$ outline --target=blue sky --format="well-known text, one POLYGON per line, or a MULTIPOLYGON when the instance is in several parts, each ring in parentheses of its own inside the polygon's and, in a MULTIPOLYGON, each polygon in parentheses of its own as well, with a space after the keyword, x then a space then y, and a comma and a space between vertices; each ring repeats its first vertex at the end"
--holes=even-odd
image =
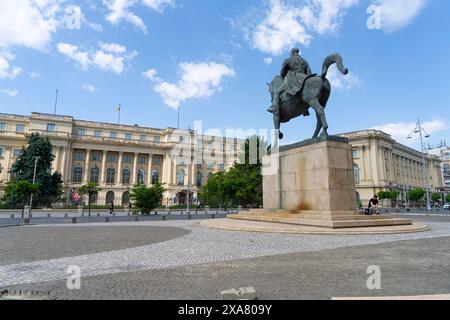
MULTIPOLYGON (((60 91, 57 114, 67 114, 82 119, 110 122, 117 122, 116 105, 122 104, 121 123, 158 127, 176 126, 177 116, 176 108, 180 106, 182 128, 193 127, 195 121, 203 121, 203 129, 272 129, 272 116, 264 110, 271 104, 266 84, 277 74, 291 47, 298 46, 314 71, 319 73, 324 57, 335 52, 341 53, 350 72, 347 77, 339 76, 334 68, 329 72, 334 91, 326 109, 331 134, 376 127, 387 131, 403 142, 419 117, 432 135, 429 143, 436 143, 443 139, 450 141, 449 109, 450 105, 450 41, 449 2, 442 0, 215 0, 106 0, 102 1, 36 0, 0 0, 0 112, 26 114, 32 111, 53 113, 55 89, 60 91)), ((315 126, 315 117, 294 120, 283 127, 287 142, 302 140, 311 136, 315 126)))

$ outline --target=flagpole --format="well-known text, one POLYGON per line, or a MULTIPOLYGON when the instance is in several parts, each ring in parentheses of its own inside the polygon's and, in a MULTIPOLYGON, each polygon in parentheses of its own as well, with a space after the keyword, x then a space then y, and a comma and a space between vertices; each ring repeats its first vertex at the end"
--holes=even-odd
POLYGON ((120 126, 120 122, 121 108, 121 104, 119 104, 118 111, 118 123, 120 126))

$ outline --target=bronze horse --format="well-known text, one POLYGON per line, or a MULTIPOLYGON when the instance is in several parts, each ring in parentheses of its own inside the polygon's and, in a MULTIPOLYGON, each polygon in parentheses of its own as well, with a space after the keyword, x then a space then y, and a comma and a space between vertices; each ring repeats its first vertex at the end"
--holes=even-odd
MULTIPOLYGON (((302 89, 296 95, 292 96, 285 92, 281 93, 279 112, 274 114, 274 121, 275 129, 279 131, 279 139, 283 139, 283 134, 280 130, 281 123, 286 123, 293 119, 303 115, 309 115, 308 111, 310 107, 315 110, 317 119, 317 125, 313 138, 319 137, 319 133, 323 129, 321 137, 326 137, 328 134, 328 125, 324 111, 331 93, 331 86, 329 81, 326 77, 329 68, 332 64, 336 64, 341 73, 345 75, 348 74, 348 69, 344 67, 342 57, 337 53, 331 55, 325 59, 322 69, 322 76, 317 76, 316 74, 312 75, 305 80, 302 89)), ((272 96, 272 102, 275 89, 283 84, 283 78, 280 76, 276 76, 269 86, 269 90, 272 96)))

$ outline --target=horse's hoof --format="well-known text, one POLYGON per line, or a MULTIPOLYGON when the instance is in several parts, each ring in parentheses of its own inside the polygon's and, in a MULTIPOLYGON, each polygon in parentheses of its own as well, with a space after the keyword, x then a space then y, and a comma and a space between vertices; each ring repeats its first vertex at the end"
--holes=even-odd
POLYGON ((282 140, 284 136, 283 133, 280 132, 279 135, 279 139, 282 140))

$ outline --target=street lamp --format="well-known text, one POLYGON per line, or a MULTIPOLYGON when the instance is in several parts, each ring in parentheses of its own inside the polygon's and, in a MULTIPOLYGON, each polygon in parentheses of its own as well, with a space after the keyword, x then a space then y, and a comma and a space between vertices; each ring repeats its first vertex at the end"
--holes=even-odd
POLYGON ((430 188, 429 183, 428 164, 426 161, 425 156, 424 137, 429 139, 430 135, 425 130, 422 126, 421 123, 420 119, 419 119, 413 131, 408 135, 407 139, 412 139, 413 135, 414 134, 419 133, 420 138, 421 142, 421 149, 423 165, 424 166, 423 171, 425 188, 426 192, 427 202, 427 211, 431 211, 430 193, 429 188, 430 188))
MULTIPOLYGON (((37 168, 37 164, 39 159, 39 156, 36 156, 35 159, 34 169, 33 178, 33 185, 35 184, 37 168)), ((33 194, 32 192, 30 199, 30 211, 29 211, 31 214, 33 202, 33 194)))

